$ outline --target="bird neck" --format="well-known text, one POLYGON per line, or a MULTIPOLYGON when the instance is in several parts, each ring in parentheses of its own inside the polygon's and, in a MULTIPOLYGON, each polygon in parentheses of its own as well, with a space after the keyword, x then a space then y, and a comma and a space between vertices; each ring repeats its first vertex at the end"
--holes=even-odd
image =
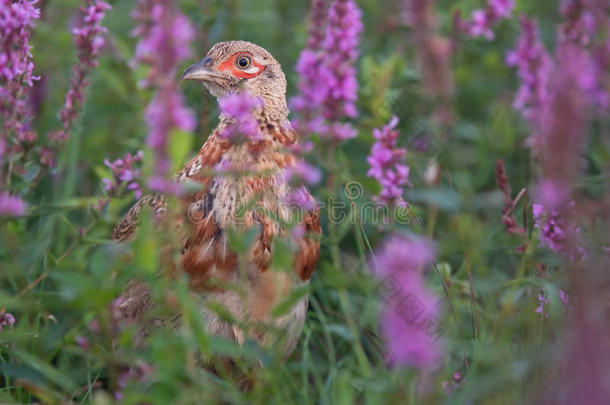
POLYGON ((257 118, 266 125, 278 126, 287 121, 289 112, 287 106, 286 99, 284 95, 279 96, 275 94, 266 94, 261 96, 264 102, 262 110, 257 118))
MULTIPOLYGON (((252 114, 261 127, 269 127, 278 128, 284 125, 288 120, 288 115, 289 113, 286 101, 285 96, 280 96, 267 94, 265 95, 257 95, 263 102, 262 108, 255 110, 252 114)), ((225 127, 229 125, 233 122, 231 118, 222 113, 221 113, 219 118, 220 120, 220 127, 225 127)))

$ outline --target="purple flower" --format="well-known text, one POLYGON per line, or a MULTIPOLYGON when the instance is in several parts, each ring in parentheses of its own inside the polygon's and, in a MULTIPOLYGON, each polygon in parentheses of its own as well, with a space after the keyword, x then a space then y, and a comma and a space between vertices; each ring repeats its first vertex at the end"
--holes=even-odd
POLYGON ((15 320, 14 316, 12 314, 1 311, 0 314, 0 331, 2 331, 3 327, 7 326, 11 327, 14 326, 15 320))
POLYGON ((298 131, 305 134, 317 133, 327 140, 340 141, 355 137, 358 133, 350 124, 341 122, 345 117, 357 117, 356 103, 358 86, 354 64, 358 54, 359 35, 362 30, 361 11, 352 0, 334 0, 328 10, 328 16, 324 16, 325 4, 321 1, 314 1, 313 6, 308 45, 302 52, 295 68, 301 78, 298 86, 300 94, 291 100, 291 107, 299 116, 292 122, 298 131), (324 38, 321 34, 325 25, 324 38))
POLYGON ((474 10, 471 16, 472 20, 468 28, 469 34, 474 37, 478 36, 482 36, 489 40, 493 40, 495 36, 493 32, 490 27, 491 24, 485 11, 483 10, 474 10))
POLYGON ((75 338, 75 343, 84 350, 88 350, 90 347, 90 345, 88 339, 85 337, 80 335, 75 338))
POLYGON ((29 42, 34 21, 40 17, 40 10, 34 6, 38 0, 0 0, 0 115, 3 119, 3 125, 0 139, 7 141, 9 133, 13 133, 17 138, 29 129, 30 113, 26 102, 31 86, 39 77, 33 76, 34 65, 32 61, 31 47, 29 42))
POLYGON ((235 141, 246 139, 252 141, 258 141, 262 140, 262 136, 258 124, 255 113, 263 108, 263 101, 259 98, 253 96, 245 92, 232 94, 219 100, 219 104, 221 112, 230 122, 219 134, 220 138, 229 139, 235 141))
POLYGON ((458 28, 474 37, 482 36, 489 40, 493 40, 496 36, 491 28, 501 20, 510 18, 514 7, 514 0, 489 0, 486 8, 474 10, 471 15, 471 21, 458 20, 458 28))
MULTIPOLYGON (((578 0, 562 0, 560 10, 566 21, 559 26, 558 37, 560 46, 574 45, 582 50, 582 57, 587 61, 583 66, 587 69, 579 76, 584 80, 581 84, 586 90, 593 103, 603 109, 607 108, 610 103, 610 96, 604 87, 607 75, 607 63, 603 63, 603 54, 607 57, 609 49, 604 49, 603 45, 589 49, 595 37, 597 25, 603 25, 600 18, 600 24, 596 23, 595 13, 607 14, 603 9, 597 10, 592 1, 578 0)), ((609 41, 606 45, 610 45, 609 41)))
MULTIPOLYGON (((576 257, 582 257, 586 254, 584 248, 581 246, 572 247, 573 239, 577 238, 580 231, 576 224, 571 221, 566 220, 564 216, 561 215, 557 209, 546 209, 543 205, 534 203, 532 208, 535 225, 539 232, 540 245, 548 248, 556 252, 566 255, 572 260, 576 257)), ((573 203, 569 206, 573 208, 573 203)))
POLYGON ((568 43, 560 44, 556 52, 556 65, 549 84, 548 102, 542 106, 537 122, 536 140, 538 159, 541 165, 541 176, 535 200, 537 204, 534 208, 534 218, 540 231, 541 244, 565 255, 571 260, 581 259, 587 255, 580 240, 579 229, 575 222, 576 217, 574 203, 569 198, 580 172, 581 153, 585 146, 589 115, 594 101, 590 94, 591 84, 591 60, 587 52, 579 46, 568 43))
POLYGON ((137 7, 132 15, 139 24, 132 33, 140 38, 136 51, 135 62, 149 66, 148 74, 142 85, 156 89, 156 93, 148 107, 146 115, 149 132, 146 144, 153 149, 155 157, 154 172, 149 180, 149 187, 156 192, 177 194, 181 189, 171 180, 168 150, 169 136, 173 130, 192 131, 196 123, 191 111, 186 108, 182 97, 177 89, 175 77, 178 64, 189 56, 190 52, 188 45, 194 37, 194 31, 187 18, 176 10, 172 2, 165 0, 156 0, 148 1, 140 0, 137 7))
POLYGON ((514 0, 489 0, 489 4, 488 6, 493 12, 497 16, 503 18, 508 18, 511 16, 514 5, 514 0))
POLYGON ((123 400, 123 390, 127 387, 129 383, 137 381, 143 381, 150 378, 155 373, 156 369, 152 366, 145 362, 141 360, 137 360, 135 365, 127 367, 124 371, 120 373, 117 380, 118 390, 114 394, 115 399, 119 401, 123 400))
POLYGON ((569 187, 559 181, 545 179, 538 185, 535 191, 535 196, 536 200, 540 205, 550 209, 557 209, 569 203, 570 193, 569 187))
MULTIPOLYGON (((521 32, 516 48, 508 53, 506 59, 507 65, 517 67, 517 73, 520 80, 520 86, 512 106, 523 114, 525 119, 535 128, 537 127, 536 119, 540 116, 542 108, 549 102, 549 84, 553 63, 541 40, 538 25, 534 20, 520 16, 521 32)), ((530 144, 535 144, 536 139, 534 135, 530 139, 530 144)))
POLYGON ((357 96, 357 88, 356 71, 353 66, 358 54, 357 49, 359 42, 359 35, 362 30, 361 11, 352 0, 335 0, 330 6, 323 48, 325 52, 325 64, 331 74, 327 96, 325 100, 323 114, 328 121, 335 122, 344 117, 355 117, 357 113, 355 103, 357 96))
POLYGON ((443 381, 442 386, 443 390, 447 396, 453 396, 457 390, 458 390, 464 385, 466 381, 458 371, 452 375, 451 381, 443 381))
POLYGON ((85 91, 89 84, 87 77, 98 64, 99 51, 106 41, 103 36, 108 30, 101 25, 101 21, 104 17, 106 11, 111 9, 110 5, 102 1, 96 0, 88 0, 87 5, 80 8, 80 20, 78 24, 72 31, 73 39, 77 47, 78 63, 73 64, 69 90, 66 94, 64 104, 59 114, 62 124, 62 128, 49 134, 49 138, 59 144, 64 143, 69 137, 69 130, 78 117, 82 108, 85 91))
MULTIPOLYGON (((538 297, 538 306, 535 311, 535 312, 540 314, 544 314, 545 318, 549 318, 549 314, 544 310, 544 306, 549 304, 550 301, 546 295, 544 290, 540 290, 538 297)), ((564 290, 559 290, 558 293, 562 306, 568 311, 572 310, 569 300, 569 296, 564 290)))
POLYGON ((151 190, 161 193, 166 194, 180 195, 182 192, 182 188, 179 184, 172 180, 159 176, 151 176, 148 181, 148 185, 151 190))
POLYGON ((290 191, 286 202, 290 205, 295 205, 307 211, 310 211, 316 208, 317 204, 316 200, 314 199, 308 191, 305 186, 299 186, 294 188, 290 191))
POLYGON ((570 303, 570 296, 564 291, 563 290, 559 290, 559 294, 560 300, 562 304, 565 308, 569 310, 573 308, 571 306, 570 303))
POLYGON ((544 305, 548 305, 549 304, 549 300, 548 298, 544 296, 544 291, 543 291, 538 294, 538 298, 539 304, 535 311, 535 312, 540 314, 544 314, 545 318, 546 318, 550 317, 548 313, 544 311, 544 305))
POLYGON ((438 365, 442 355, 438 341, 440 304, 435 294, 427 288, 422 274, 424 270, 434 259, 434 246, 430 241, 394 235, 388 239, 376 253, 377 261, 373 267, 375 277, 381 280, 385 299, 381 320, 381 330, 385 341, 388 361, 394 365, 411 366, 422 369, 431 369, 438 365))
POLYGON ((595 33, 595 18, 591 11, 588 10, 588 5, 586 0, 561 0, 560 7, 561 13, 566 20, 559 28, 559 40, 564 43, 569 42, 581 46, 587 46, 590 42, 595 33))
POLYGON ((303 182, 311 185, 316 184, 321 180, 321 171, 317 167, 310 165, 304 161, 298 161, 294 166, 289 167, 284 170, 284 180, 289 183, 296 183, 303 182))
POLYGON ((140 198, 142 193, 139 181, 140 170, 134 166, 142 162, 142 152, 138 151, 135 155, 126 154, 124 158, 118 159, 112 162, 107 159, 104 161, 105 165, 112 170, 113 178, 111 179, 106 178, 102 179, 104 185, 104 189, 108 192, 116 192, 120 190, 124 187, 128 190, 133 191, 136 199, 140 198))
POLYGON ((393 116, 389 123, 380 129, 374 129, 373 134, 376 140, 372 147, 371 152, 367 159, 370 167, 366 175, 377 179, 382 188, 381 192, 376 198, 381 201, 391 205, 405 206, 406 204, 402 198, 405 186, 410 185, 409 178, 409 167, 404 164, 404 157, 406 154, 406 149, 396 147, 396 142, 400 132, 395 129, 398 124, 398 118, 393 116))
POLYGON ((25 202, 19 197, 14 195, 9 194, 6 190, 5 192, 0 192, 0 217, 16 217, 24 215, 27 211, 25 202))

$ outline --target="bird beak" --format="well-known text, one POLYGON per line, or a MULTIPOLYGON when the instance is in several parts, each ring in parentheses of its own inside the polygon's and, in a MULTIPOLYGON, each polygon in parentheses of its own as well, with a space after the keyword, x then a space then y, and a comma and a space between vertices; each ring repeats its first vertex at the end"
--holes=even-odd
POLYGON ((210 69, 213 63, 212 57, 207 56, 202 59, 196 63, 187 68, 181 76, 180 80, 191 80, 212 81, 219 75, 210 69))

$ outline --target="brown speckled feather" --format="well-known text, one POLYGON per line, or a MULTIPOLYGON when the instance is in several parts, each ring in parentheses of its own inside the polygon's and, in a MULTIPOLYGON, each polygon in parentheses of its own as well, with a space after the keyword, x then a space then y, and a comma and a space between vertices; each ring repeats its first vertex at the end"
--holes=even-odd
MULTIPOLYGON (((284 169, 296 163, 297 159, 291 152, 297 141, 297 137, 288 120, 285 98, 285 80, 279 64, 269 53, 250 43, 237 41, 216 45, 208 55, 218 62, 238 51, 247 50, 259 61, 268 61, 264 71, 256 78, 237 83, 264 101, 264 108, 256 114, 262 141, 233 144, 218 135, 230 122, 221 115, 219 124, 194 158, 190 160, 176 176, 178 182, 196 182, 200 186, 197 191, 182 198, 184 215, 177 225, 181 241, 181 270, 188 274, 192 290, 202 293, 203 300, 217 300, 238 320, 254 320, 262 322, 273 322, 277 328, 285 330, 289 338, 285 344, 287 354, 294 348, 304 320, 307 300, 303 299, 290 313, 278 318, 271 318, 271 309, 290 296, 291 290, 311 277, 318 259, 321 229, 318 208, 302 214, 302 226, 306 231, 300 235, 289 233, 279 224, 284 221, 291 221, 291 211, 286 202, 291 189, 280 175, 284 169), (229 228, 242 231, 254 228, 259 231, 247 255, 245 281, 238 270, 238 256, 228 247, 227 232, 229 228), (281 238, 293 244, 295 250, 293 269, 270 269, 274 238, 281 238), (241 175, 219 172, 218 165, 221 161, 231 167, 243 168, 241 175), (245 294, 238 294, 225 286, 238 283, 245 287, 245 294)), ((157 216, 166 212, 164 199, 160 196, 153 195, 141 198, 129 211, 114 229, 113 239, 120 242, 128 239, 135 233, 142 208, 149 206, 157 216)), ((213 312, 203 309, 203 313, 209 332, 242 342, 245 338, 244 332, 222 320, 213 312)), ((149 297, 137 283, 131 283, 121 298, 122 310, 126 315, 139 313, 147 299, 137 297, 149 297)), ((206 84, 210 91, 223 94, 235 82, 228 77, 225 83, 206 84)), ((272 338, 266 333, 250 336, 263 344, 271 343, 272 338)))

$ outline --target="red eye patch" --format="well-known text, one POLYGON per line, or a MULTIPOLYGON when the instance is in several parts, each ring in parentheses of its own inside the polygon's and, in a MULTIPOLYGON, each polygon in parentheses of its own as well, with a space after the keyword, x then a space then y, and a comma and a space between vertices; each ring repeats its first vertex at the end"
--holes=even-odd
POLYGON ((251 54, 247 52, 239 52, 234 54, 226 60, 219 65, 218 70, 221 71, 230 71, 235 77, 249 79, 257 76, 264 70, 264 65, 257 64, 251 54), (244 70, 242 70, 236 67, 235 63, 238 58, 244 56, 248 56, 251 61, 251 65, 244 70))

